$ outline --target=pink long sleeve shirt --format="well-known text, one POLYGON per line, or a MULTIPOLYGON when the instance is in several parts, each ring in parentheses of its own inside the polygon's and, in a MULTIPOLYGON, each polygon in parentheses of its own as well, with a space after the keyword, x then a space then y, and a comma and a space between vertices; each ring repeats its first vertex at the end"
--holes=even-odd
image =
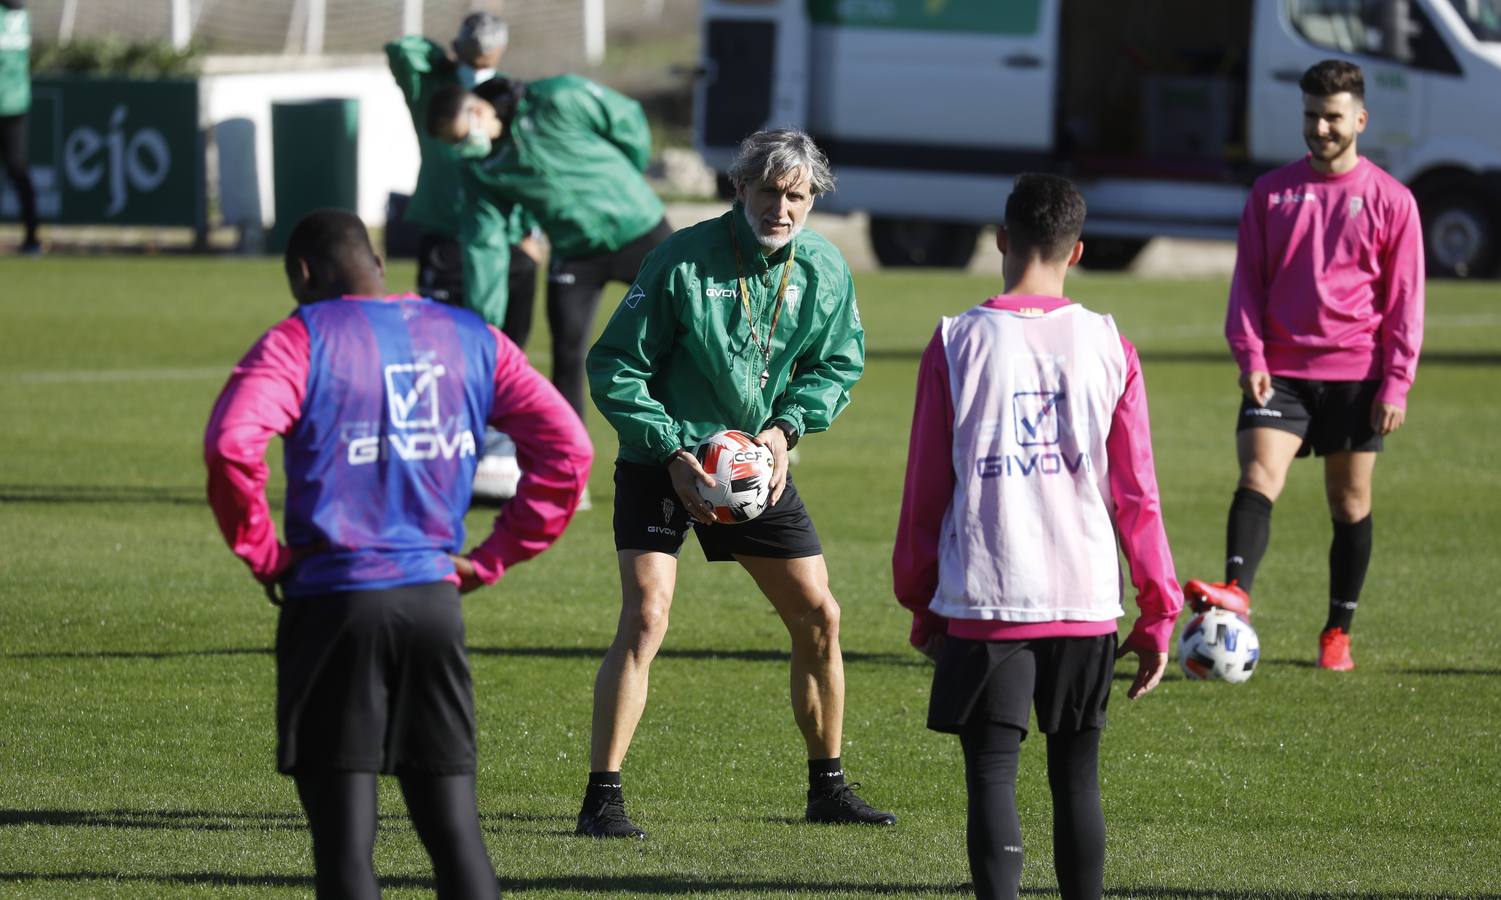
POLYGON ((892 561, 895 596, 914 615, 911 642, 920 647, 936 632, 986 641, 1103 635, 1114 632, 1122 594, 1116 540, 1124 551, 1141 613, 1127 641, 1131 646, 1165 652, 1183 602, 1165 532, 1155 474, 1145 391, 1137 352, 1109 320, 1055 297, 996 296, 965 315, 1061 318, 1071 313, 1074 320, 1049 323, 1053 335, 1041 343, 1062 353, 1025 352, 1028 324, 999 323, 989 332, 961 331, 963 316, 942 323, 921 358, 904 491, 892 561), (1008 364, 1012 375, 995 376, 1008 364))
POLYGON ((1243 211, 1224 334, 1243 374, 1259 370, 1286 377, 1334 381, 1381 380, 1377 400, 1403 407, 1414 378, 1424 328, 1424 259, 1420 220, 1413 196, 1405 186, 1365 158, 1344 175, 1320 175, 1305 158, 1263 175, 1254 185, 1243 211))
MULTIPOLYGON (((313 421, 307 427, 327 430, 319 444, 339 443, 331 457, 344 473, 308 476, 288 485, 288 515, 309 505, 308 495, 338 491, 320 503, 332 504, 335 518, 369 528, 353 507, 386 509, 375 517, 380 533, 371 533, 356 547, 291 547, 278 539, 265 491, 269 473, 264 454, 273 435, 290 436, 308 412, 313 347, 308 325, 296 313, 271 328, 235 367, 215 406, 205 433, 208 499, 230 549, 246 563, 255 578, 267 584, 281 580, 293 564, 321 553, 365 552, 374 558, 344 569, 345 587, 368 581, 387 583, 401 567, 400 549, 442 569, 440 577, 458 583, 446 553, 457 552, 469 495, 468 485, 423 484, 438 471, 449 481, 455 471, 472 478, 474 445, 463 428, 446 449, 435 444, 432 437, 391 430, 391 441, 406 439, 405 452, 440 463, 443 449, 452 452, 464 438, 468 465, 454 469, 429 468, 404 495, 421 494, 416 505, 397 507, 396 495, 381 493, 412 481, 387 474, 372 482, 377 465, 364 465, 389 449, 374 444, 362 451, 349 437, 350 423, 313 421), (401 529, 402 539, 392 541, 392 528, 401 529), (349 492, 377 492, 350 497, 349 492)), ((515 496, 496 517, 491 534, 468 554, 482 582, 495 583, 509 566, 537 555, 559 537, 574 513, 590 472, 593 450, 581 421, 553 386, 529 365, 523 353, 497 330, 477 321, 469 326, 495 346, 454 350, 454 332, 440 320, 433 330, 447 355, 448 370, 435 365, 438 377, 481 359, 494 366, 492 372, 475 374, 490 386, 488 423, 512 436, 523 473, 515 496)), ((360 305, 369 310, 412 304, 401 318, 423 315, 421 307, 431 303, 409 294, 384 298, 342 298, 322 303, 360 305)), ((383 417, 390 397, 383 397, 379 360, 358 363, 361 397, 367 395, 383 417)), ((421 414, 421 391, 431 389, 432 376, 412 386, 403 411, 421 414)), ((321 373, 323 379, 352 377, 347 372, 321 373)))

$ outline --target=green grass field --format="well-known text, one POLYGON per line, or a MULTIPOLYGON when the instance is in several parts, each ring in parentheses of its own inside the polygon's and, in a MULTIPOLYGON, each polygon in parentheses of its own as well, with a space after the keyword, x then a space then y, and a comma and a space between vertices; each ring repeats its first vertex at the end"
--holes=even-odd
MULTIPOLYGON (((50 258, 0 267, 0 895, 34 897, 304 896, 311 892, 311 853, 291 784, 273 771, 273 610, 221 541, 202 497, 201 428, 227 370, 257 335, 291 307, 274 260, 50 258)), ((967 889, 962 772, 957 741, 923 729, 930 668, 905 642, 909 618, 891 597, 889 568, 917 358, 939 315, 958 311, 998 288, 984 279, 936 274, 864 274, 858 278, 871 358, 851 406, 830 433, 807 440, 796 477, 823 535, 835 592, 842 604, 848 690, 845 759, 866 798, 902 817, 894 830, 825 829, 800 824, 805 764, 789 710, 785 631, 744 573, 686 549, 670 635, 653 673, 652 699, 625 768, 631 811, 652 836, 646 843, 596 843, 570 835, 586 773, 591 683, 619 610, 609 515, 614 440, 595 415, 594 504, 553 549, 467 601, 468 635, 479 704, 481 813, 506 893, 526 897, 962 897, 967 889)), ((1427 338, 1408 420, 1376 469, 1376 553, 1355 630, 1356 671, 1340 676, 1311 667, 1324 609, 1329 526, 1317 463, 1299 462, 1277 511, 1271 549, 1256 586, 1262 670, 1245 686, 1185 682, 1175 666, 1156 693, 1130 704, 1118 683, 1101 763, 1109 840, 1106 891, 1117 898, 1501 897, 1501 626, 1500 461, 1501 302, 1496 285, 1433 284, 1427 338)), ((1233 486, 1234 370, 1219 335, 1226 284, 1078 276, 1073 296, 1115 314, 1144 357, 1164 504, 1180 577, 1219 576, 1225 511, 1233 486)), ((384 785, 377 866, 390 897, 427 895, 431 875, 393 784, 384 785)), ((1027 849, 1025 893, 1052 896, 1050 813, 1039 739, 1025 745, 1019 794, 1027 849)), ((410 284, 410 266, 394 267, 392 285, 410 284)), ((469 533, 483 535, 488 515, 473 513, 469 533)))

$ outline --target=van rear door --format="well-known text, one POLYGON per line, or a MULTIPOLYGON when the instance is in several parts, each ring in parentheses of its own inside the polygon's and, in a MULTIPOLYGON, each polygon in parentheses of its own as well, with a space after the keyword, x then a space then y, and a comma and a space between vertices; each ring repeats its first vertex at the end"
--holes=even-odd
POLYGON ((1058 11, 1058 0, 808 0, 807 9, 812 25, 810 68, 812 74, 808 127, 836 165, 894 169, 983 173, 1014 172, 1046 161, 1053 147, 1058 11))
POLYGON ((754 131, 771 127, 804 128, 809 95, 808 48, 809 23, 802 0, 701 0, 702 69, 694 94, 695 145, 708 164, 721 172, 727 169, 740 142, 754 131))

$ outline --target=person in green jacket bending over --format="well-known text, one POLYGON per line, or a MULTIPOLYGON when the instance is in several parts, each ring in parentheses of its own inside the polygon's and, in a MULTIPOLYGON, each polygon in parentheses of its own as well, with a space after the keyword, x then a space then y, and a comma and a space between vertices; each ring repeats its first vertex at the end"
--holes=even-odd
MULTIPOLYGON (((465 17, 452 43, 453 57, 436 43, 420 35, 410 35, 385 45, 390 69, 407 102, 418 137, 421 160, 417 183, 405 217, 420 228, 418 255, 418 292, 443 302, 473 309, 522 348, 528 340, 536 291, 537 263, 543 253, 535 220, 519 204, 496 200, 476 182, 456 150, 428 134, 425 123, 433 97, 445 87, 470 87, 494 77, 508 44, 509 32, 504 19, 478 11, 465 17)), ((475 478, 473 496, 484 502, 502 501, 513 495, 521 474, 509 437, 487 428, 483 452, 475 478)))
POLYGON ((804 433, 824 431, 847 403, 864 366, 864 339, 851 273, 836 247, 803 226, 816 196, 834 187, 826 156, 800 131, 760 131, 744 141, 731 170, 738 198, 729 212, 676 233, 652 254, 587 357, 592 399, 618 434, 614 528, 623 599, 618 629, 595 683, 590 775, 576 833, 600 837, 645 837, 625 813, 620 768, 647 700, 648 669, 665 635, 676 580, 677 555, 691 524, 709 561, 735 561, 748 571, 781 618, 791 637, 792 706, 808 752, 809 786, 805 816, 809 822, 891 825, 896 816, 869 807, 845 781, 841 757, 844 683, 839 637, 840 609, 829 587, 823 552, 808 511, 788 475, 787 451, 804 433), (770 505, 757 518, 738 524, 717 524, 694 482, 713 485, 691 451, 700 441, 726 428, 749 432, 774 455, 770 505))
POLYGON ((418 180, 404 218, 419 227, 418 292, 441 301, 473 309, 523 347, 530 331, 538 261, 542 253, 534 220, 518 205, 493 203, 484 191, 466 186, 467 172, 455 150, 427 133, 425 125, 429 104, 438 90, 451 85, 469 87, 493 77, 508 44, 508 26, 503 19, 479 11, 465 17, 452 44, 456 60, 438 44, 421 35, 408 35, 385 45, 390 70, 404 96, 417 131, 421 161, 418 180))
POLYGON ((567 74, 528 83, 498 77, 467 91, 457 85, 440 90, 431 101, 426 125, 429 133, 455 146, 466 159, 471 180, 493 203, 519 203, 538 220, 551 245, 546 308, 552 338, 552 381, 582 417, 585 397, 584 359, 604 284, 612 280, 630 284, 647 254, 671 234, 662 204, 643 177, 650 151, 650 130, 640 103, 580 76, 567 74))
POLYGON ((0 0, 0 162, 17 195, 25 230, 20 252, 30 255, 39 254, 41 249, 37 234, 38 226, 35 190, 29 173, 27 155, 27 125, 31 96, 29 61, 31 41, 29 16, 24 0, 0 0))

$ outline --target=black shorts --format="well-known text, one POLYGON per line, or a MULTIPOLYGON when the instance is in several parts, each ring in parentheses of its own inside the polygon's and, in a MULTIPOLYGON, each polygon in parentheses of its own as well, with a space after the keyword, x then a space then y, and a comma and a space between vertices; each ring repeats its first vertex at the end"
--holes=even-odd
POLYGON ((1311 453, 1321 456, 1343 451, 1378 452, 1383 448, 1383 436, 1371 426, 1371 409, 1380 387, 1380 380, 1350 381, 1332 381, 1291 378, 1272 375, 1273 394, 1265 407, 1258 407, 1244 396, 1238 413, 1237 432, 1258 428, 1273 428, 1297 435, 1304 440, 1296 456, 1307 456, 1311 453))
POLYGON ((451 583, 442 582, 380 590, 339 593, 287 600, 281 609, 276 641, 277 683, 278 769, 287 774, 338 771, 448 775, 475 773, 475 721, 472 683, 465 650, 459 591, 451 583))
POLYGON ((705 525, 694 522, 679 501, 666 467, 643 465, 617 459, 615 474, 614 530, 616 550, 639 550, 678 554, 691 526, 708 561, 732 561, 737 556, 789 559, 822 555, 821 543, 808 512, 789 475, 780 501, 764 510, 759 517, 744 523, 705 525))
POLYGON ((948 636, 944 641, 936 665, 929 706, 928 727, 938 732, 959 733, 968 725, 989 721, 1027 731, 1030 710, 1035 703, 1039 731, 1048 734, 1104 727, 1118 637, 1113 633, 1096 637, 1071 637, 1008 641, 981 641, 948 636))

